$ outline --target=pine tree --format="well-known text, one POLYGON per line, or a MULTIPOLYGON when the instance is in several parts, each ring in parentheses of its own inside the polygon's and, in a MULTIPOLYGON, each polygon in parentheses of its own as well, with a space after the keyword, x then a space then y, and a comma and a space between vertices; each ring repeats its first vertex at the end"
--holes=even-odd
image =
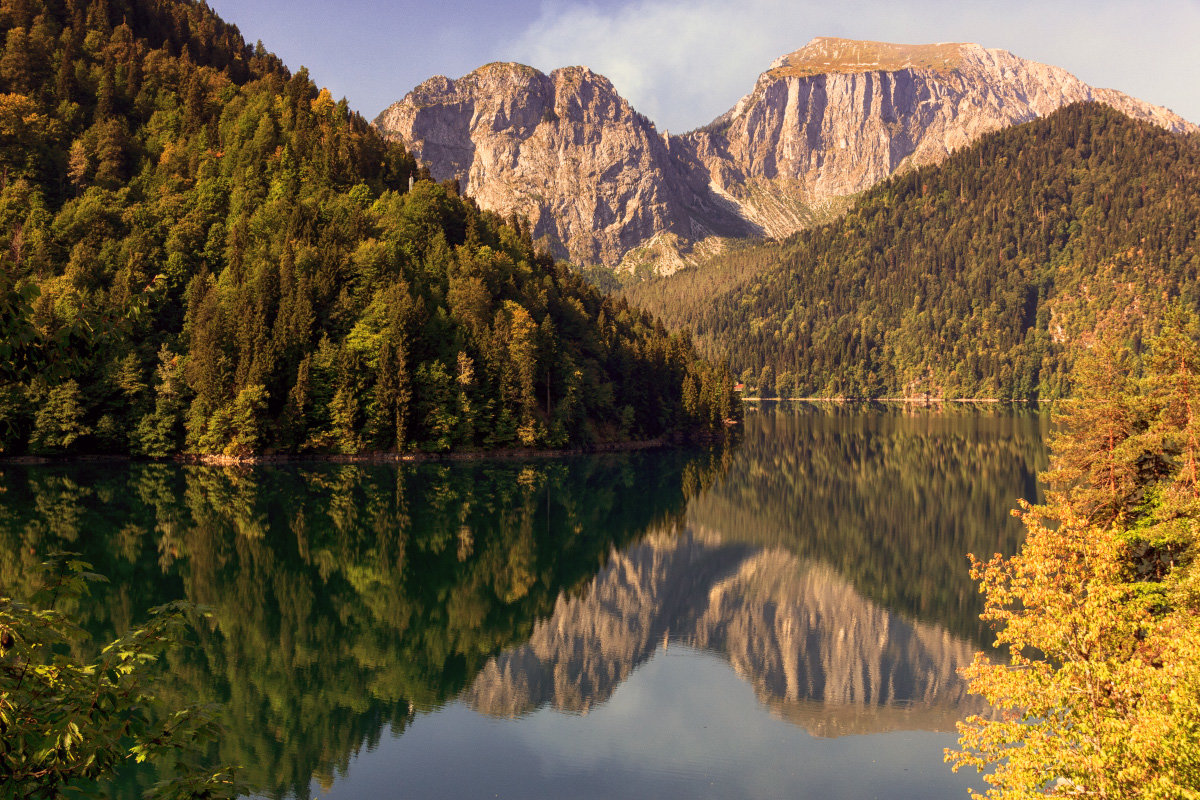
POLYGON ((1129 354, 1110 341, 1099 343, 1077 369, 1078 400, 1063 414, 1063 432, 1053 440, 1051 491, 1044 506, 1023 506, 1020 515, 1029 533, 1018 555, 971 561, 987 602, 984 617, 998 625, 998 644, 1008 649, 1007 664, 980 653, 967 673, 973 689, 1001 712, 993 718, 972 717, 960 725, 960 750, 946 752, 955 765, 989 769, 990 798, 1034 798, 1050 793, 1119 798, 1175 798, 1191 796, 1200 784, 1200 567, 1200 509, 1195 500, 1192 409, 1200 402, 1200 332, 1194 316, 1176 311, 1149 345, 1141 381, 1128 375, 1129 354))

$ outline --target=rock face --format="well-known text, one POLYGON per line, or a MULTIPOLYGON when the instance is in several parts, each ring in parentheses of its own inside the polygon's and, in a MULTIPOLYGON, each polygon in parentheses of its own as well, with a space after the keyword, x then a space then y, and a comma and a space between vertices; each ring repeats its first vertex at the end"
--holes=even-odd
POLYGON ((1062 69, 1018 58, 1004 50, 989 50, 972 43, 915 46, 818 37, 802 49, 777 60, 758 80, 752 92, 713 124, 684 138, 708 167, 716 185, 739 199, 744 214, 774 236, 788 235, 805 221, 779 212, 777 205, 760 200, 794 192, 810 205, 861 191, 905 168, 938 163, 955 150, 992 131, 1046 115, 1072 102, 1104 101, 1127 115, 1178 132, 1198 129, 1171 112, 1111 90, 1093 89, 1062 69))
POLYGON ((562 68, 547 75, 517 64, 490 64, 456 81, 439 76, 424 83, 379 115, 375 123, 386 135, 403 140, 438 179, 455 178, 486 209, 527 218, 555 252, 584 264, 617 265, 628 256, 654 260, 664 272, 685 262, 666 251, 688 252, 693 245, 711 237, 788 235, 844 207, 847 198, 900 170, 933 163, 988 132, 1033 119, 1078 101, 1103 101, 1126 114, 1178 132, 1200 130, 1176 114, 1112 90, 1091 88, 1064 70, 972 44, 903 45, 821 38, 773 63, 739 104, 709 125, 678 137, 662 133, 618 95, 608 80, 583 67, 562 68))
POLYGON ((933 626, 909 622, 865 599, 829 568, 802 562, 784 550, 725 543, 715 533, 700 531, 653 536, 627 552, 615 554, 582 597, 560 600, 552 618, 537 625, 528 644, 491 659, 464 696, 479 711, 500 716, 516 716, 545 704, 580 713, 606 700, 629 674, 665 643, 677 642, 723 654, 776 714, 823 736, 905 729, 953 730, 957 718, 986 711, 978 697, 970 696, 956 670, 972 661, 974 647, 933 626))
POLYGON ((507 216, 514 213, 532 222, 534 239, 545 238, 553 251, 583 264, 616 264, 627 251, 665 235, 691 243, 709 236, 747 236, 758 232, 739 215, 735 206, 710 190, 706 168, 688 154, 672 155, 676 142, 656 130, 654 124, 631 108, 606 79, 584 67, 561 68, 547 75, 523 65, 500 63, 485 66, 456 81, 436 76, 381 113, 375 124, 386 134, 403 140, 438 180, 454 179, 485 208, 507 216))

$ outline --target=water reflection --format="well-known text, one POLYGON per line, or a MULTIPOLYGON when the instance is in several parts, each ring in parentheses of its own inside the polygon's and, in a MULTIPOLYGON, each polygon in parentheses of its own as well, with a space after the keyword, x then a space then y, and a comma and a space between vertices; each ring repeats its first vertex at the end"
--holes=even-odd
POLYGON ((680 644, 719 653, 752 686, 760 702, 817 737, 921 729, 947 731, 965 714, 985 710, 979 699, 969 695, 956 670, 971 661, 975 646, 937 626, 912 621, 867 600, 827 565, 803 561, 786 550, 726 542, 720 534, 700 528, 676 535, 657 534, 613 557, 582 597, 560 600, 551 618, 536 625, 528 643, 490 661, 464 696, 475 709, 497 716, 516 716, 548 703, 559 710, 586 712, 609 697, 634 669, 661 649, 680 644))
POLYGON ((1037 471, 1044 467, 1043 416, 970 409, 939 413, 895 408, 769 406, 748 418, 746 439, 715 485, 690 503, 686 532, 661 531, 613 557, 582 597, 559 600, 552 618, 536 626, 528 643, 490 661, 465 696, 479 711, 498 716, 516 716, 545 705, 582 713, 608 698, 636 667, 673 642, 710 650, 727 659, 772 711, 820 736, 918 729, 950 731, 965 714, 985 711, 981 699, 969 695, 956 670, 970 662, 981 638, 978 595, 965 567, 965 553, 1014 552, 1021 532, 1008 512, 1020 497, 1034 498, 1037 471))
MULTIPOLYGON (((227 730, 213 758, 246 767, 249 784, 266 794, 308 796, 311 775, 328 777, 344 769, 354 751, 376 747, 384 731, 404 732, 417 714, 438 707, 463 689, 494 653, 528 639, 535 620, 550 615, 558 598, 586 584, 611 551, 625 547, 649 528, 680 523, 689 493, 706 484, 720 463, 720 453, 663 452, 616 455, 527 464, 433 464, 393 467, 323 466, 237 470, 166 465, 80 465, 6 468, 0 534, 0 587, 20 597, 43 554, 63 547, 80 552, 113 581, 99 601, 71 610, 103 640, 165 599, 184 597, 213 609, 213 626, 200 632, 196 646, 177 650, 167 659, 175 694, 182 701, 220 704, 227 730)), ((150 776, 136 775, 120 792, 136 798, 150 776)))
MULTIPOLYGON (((533 719, 539 707, 598 713, 641 666, 686 646, 732 666, 763 708, 817 736, 904 730, 947 730, 972 705, 955 673, 980 640, 977 596, 965 569, 964 553, 1014 549, 1020 533, 1007 514, 1019 496, 1031 496, 1044 455, 1040 417, 989 412, 935 413, 888 410, 785 408, 750 414, 737 452, 647 452, 528 463, 459 463, 376 467, 316 465, 237 470, 152 464, 3 467, 0 485, 0 588, 22 596, 41 556, 54 549, 78 550, 113 580, 104 596, 74 612, 103 639, 165 600, 184 597, 214 609, 213 624, 167 660, 177 699, 220 704, 228 731, 211 757, 246 766, 248 780, 262 795, 303 797, 337 783, 349 796, 362 789, 351 775, 385 775, 389 767, 371 755, 391 733, 415 751, 437 746, 423 738, 458 714, 455 698, 495 718, 533 719)), ((669 722, 686 729, 703 710, 677 707, 669 722)), ((117 791, 137 798, 150 776, 134 775, 117 791)), ((559 779, 531 774, 526 796, 559 779)), ((496 758, 478 754, 477 763, 501 763, 505 745, 494 741, 496 758)))
POLYGON ((769 404, 747 418, 745 439, 726 475, 689 506, 688 521, 722 533, 726 539, 784 548, 796 555, 830 565, 868 599, 906 616, 939 625, 982 644, 988 639, 978 620, 981 600, 966 568, 966 554, 1014 553, 1023 531, 1010 512, 1021 498, 1037 498, 1037 473, 1047 468, 1047 416, 1032 410, 950 405, 934 410, 891 405, 861 406, 769 404))

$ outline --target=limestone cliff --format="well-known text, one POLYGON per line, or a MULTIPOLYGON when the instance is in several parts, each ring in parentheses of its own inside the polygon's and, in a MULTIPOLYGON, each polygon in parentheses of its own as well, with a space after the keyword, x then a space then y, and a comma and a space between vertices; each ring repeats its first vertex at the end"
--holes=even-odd
POLYGON ((865 599, 828 567, 802 562, 786 551, 726 543, 716 534, 700 531, 653 536, 634 548, 615 555, 581 598, 561 598, 552 617, 536 626, 529 643, 490 660, 464 697, 481 712, 512 717, 545 704, 580 713, 607 699, 630 673, 665 643, 676 642, 722 654, 754 688, 761 701, 782 717, 824 736, 906 729, 950 730, 964 714, 985 710, 977 697, 970 696, 956 670, 972 660, 973 646, 933 626, 909 622, 865 599))
POLYGON ((1198 128, 1171 112, 1112 90, 1094 89, 1061 68, 1045 65, 974 44, 900 45, 819 37, 794 53, 782 57, 760 76, 753 90, 714 123, 684 137, 708 168, 715 185, 735 197, 744 215, 774 236, 784 236, 805 225, 806 217, 780 210, 777 197, 795 197, 810 207, 862 191, 901 169, 940 162, 951 152, 990 132, 1048 114, 1072 102, 1103 101, 1128 115, 1177 132, 1194 131, 1198 128))
POLYGON ((626 252, 668 235, 689 243, 711 236, 746 236, 759 232, 739 215, 735 206, 709 189, 707 170, 688 153, 673 155, 674 142, 621 98, 607 79, 582 66, 558 69, 548 75, 518 64, 489 64, 456 81, 439 76, 424 83, 381 114, 375 124, 387 135, 402 139, 438 180, 454 179, 485 208, 507 216, 514 213, 532 222, 534 239, 544 239, 557 254, 585 264, 617 264, 626 252))
POLYGON ((732 236, 784 236, 841 211, 849 197, 902 169, 933 163, 988 132, 1042 116, 1072 102, 1097 101, 1176 132, 1200 130, 1173 113, 1112 90, 1092 88, 1064 70, 972 44, 901 45, 821 38, 773 63, 739 104, 709 125, 678 137, 662 133, 620 97, 608 80, 581 66, 545 73, 518 64, 490 64, 457 80, 434 77, 385 110, 375 122, 386 135, 403 140, 438 180, 453 178, 487 210, 524 217, 557 254, 585 264, 627 265, 648 261, 665 273, 679 267, 697 242, 732 236))

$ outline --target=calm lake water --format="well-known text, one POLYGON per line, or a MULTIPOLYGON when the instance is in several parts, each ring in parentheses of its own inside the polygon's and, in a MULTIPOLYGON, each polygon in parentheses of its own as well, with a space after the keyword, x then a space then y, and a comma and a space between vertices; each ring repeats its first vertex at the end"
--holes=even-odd
MULTIPOLYGON (((980 776, 951 773, 941 760, 959 718, 985 709, 955 673, 990 639, 978 620, 981 602, 967 571, 966 553, 1014 552, 1022 533, 1008 510, 1036 493, 1036 473, 1045 467, 1045 418, 1026 411, 779 405, 749 411, 742 440, 728 449, 628 453, 546 460, 378 466, 312 464, 236 469, 150 464, 6 465, 0 471, 0 588, 19 594, 45 552, 79 551, 112 581, 75 612, 98 637, 110 638, 159 602, 184 597, 212 608, 213 619, 166 663, 175 698, 220 704, 226 730, 212 758, 239 766, 256 796, 359 798, 963 798, 980 776)), ((119 796, 137 797, 154 776, 134 773, 114 788, 119 796)))

